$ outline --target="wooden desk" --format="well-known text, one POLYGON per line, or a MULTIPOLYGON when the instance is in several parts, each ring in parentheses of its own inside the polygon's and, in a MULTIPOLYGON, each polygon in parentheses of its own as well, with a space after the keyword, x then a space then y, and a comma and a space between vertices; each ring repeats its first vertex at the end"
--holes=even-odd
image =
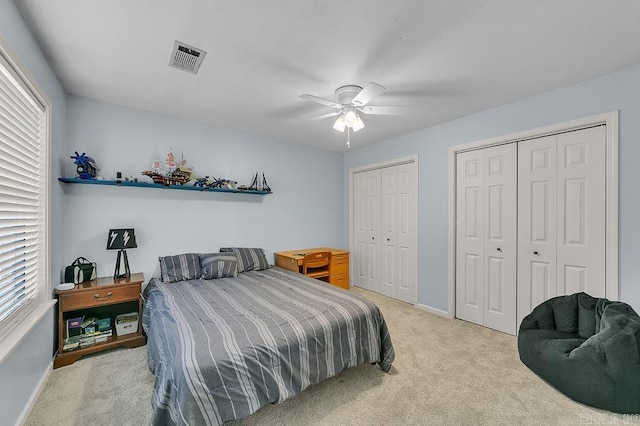
POLYGON ((317 251, 331 251, 331 262, 329 268, 329 273, 328 282, 332 284, 346 289, 350 289, 349 282, 349 252, 344 250, 322 247, 318 248, 283 251, 274 253, 276 266, 300 273, 301 272, 303 259, 305 253, 317 251))

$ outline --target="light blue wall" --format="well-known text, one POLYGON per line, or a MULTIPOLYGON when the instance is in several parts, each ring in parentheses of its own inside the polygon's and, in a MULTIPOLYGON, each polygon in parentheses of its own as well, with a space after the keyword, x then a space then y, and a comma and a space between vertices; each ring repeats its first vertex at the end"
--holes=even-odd
MULTIPOLYGON (((619 293, 620 299, 633 305, 636 310, 640 309, 640 227, 638 220, 640 216, 640 198, 636 192, 640 178, 640 169, 637 164, 640 155, 640 65, 600 77, 428 128, 371 146, 353 150, 345 154, 344 174, 345 204, 348 199, 348 170, 355 167, 414 154, 419 155, 419 303, 444 311, 448 310, 448 181, 448 149, 453 146, 616 110, 620 111, 619 146, 620 151, 619 184, 619 293)), ((343 242, 348 245, 348 231, 343 242)), ((348 202, 345 208, 345 219, 348 213, 348 202)), ((346 218, 345 230, 349 229, 346 218)))
MULTIPOLYGON (((640 262, 639 227, 640 199, 635 193, 640 170, 635 164, 640 155, 640 66, 631 68, 426 129, 365 148, 342 154, 162 116, 73 96, 66 96, 11 0, 0 0, 0 31, 52 99, 54 106, 53 145, 53 177, 75 175, 69 157, 75 150, 84 151, 96 158, 104 176, 111 179, 118 170, 126 176, 138 176, 156 156, 162 156, 169 146, 186 157, 197 173, 233 178, 248 184, 254 171, 264 171, 275 194, 267 196, 208 194, 178 191, 53 184, 53 250, 52 281, 58 283, 61 268, 80 254, 98 262, 100 275, 111 275, 116 255, 105 250, 107 230, 111 227, 130 226, 136 228, 140 248, 128 252, 133 270, 157 276, 157 256, 190 251, 216 251, 222 245, 264 246, 271 261, 273 251, 322 245, 348 247, 348 170, 355 167, 414 154, 419 155, 419 303, 446 311, 447 307, 447 163, 448 147, 614 110, 620 110, 620 297, 638 309, 640 305, 640 262)), ((52 311, 0 366, 0 411, 9 424, 18 418, 51 359, 54 323, 52 311)))
MULTIPOLYGON (((68 262, 81 255, 97 262, 100 275, 113 275, 116 253, 105 250, 108 228, 135 227, 138 248, 128 251, 132 271, 143 271, 147 278, 159 275, 158 256, 189 252, 217 252, 221 246, 241 246, 264 247, 272 264, 274 251, 319 246, 343 247, 343 194, 342 177, 343 157, 341 153, 280 141, 169 117, 75 96, 67 96, 67 153, 85 152, 95 159, 105 179, 113 179, 119 170, 124 176, 141 177, 141 171, 150 169, 153 158, 163 158, 170 146, 178 159, 182 153, 195 173, 231 179, 249 185, 255 171, 264 172, 274 194, 263 196, 186 191, 61 184, 66 195, 64 209, 66 236, 63 255, 68 262)), ((72 160, 68 160, 62 173, 66 176, 76 176, 72 160)))
MULTIPOLYGON (((54 309, 50 314, 45 316, 42 320, 0 366, 0 411, 6 424, 13 424, 19 417, 51 360, 54 346, 54 309)), ((52 176, 60 176, 60 158, 65 137, 65 96, 56 78, 12 1, 8 0, 0 0, 0 32, 20 57, 22 61, 50 98, 53 104, 53 115, 52 176)), ((62 252, 54 248, 62 246, 62 192, 55 184, 52 191, 52 258, 52 282, 57 284, 58 272, 62 264, 62 252)))

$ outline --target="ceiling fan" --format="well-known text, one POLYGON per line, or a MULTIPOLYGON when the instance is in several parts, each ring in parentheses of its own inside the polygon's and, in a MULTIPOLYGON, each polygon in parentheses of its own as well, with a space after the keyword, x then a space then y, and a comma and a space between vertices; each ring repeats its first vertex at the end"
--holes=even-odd
POLYGON ((342 86, 335 90, 335 95, 337 102, 318 97, 310 94, 301 95, 300 97, 338 110, 314 118, 314 120, 338 116, 334 124, 333 128, 341 132, 347 131, 347 146, 350 147, 350 131, 356 132, 365 127, 364 123, 360 117, 359 112, 368 115, 397 115, 401 114, 404 108, 400 106, 376 106, 368 105, 372 100, 386 90, 386 88, 376 83, 371 82, 363 88, 356 85, 348 85, 342 86))

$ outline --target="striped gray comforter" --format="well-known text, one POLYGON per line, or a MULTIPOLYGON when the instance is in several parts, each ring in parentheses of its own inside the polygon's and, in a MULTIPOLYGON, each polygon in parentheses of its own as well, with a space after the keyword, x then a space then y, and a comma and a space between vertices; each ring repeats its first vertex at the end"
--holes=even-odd
POLYGON ((156 378, 152 400, 153 414, 152 423, 186 425, 219 424, 248 416, 266 404, 276 404, 345 369, 365 363, 378 363, 384 371, 388 371, 394 359, 394 351, 384 318, 376 306, 363 297, 280 268, 242 273, 236 278, 224 278, 213 280, 192 280, 165 284, 154 277, 145 290, 145 304, 143 314, 143 327, 148 337, 148 366, 156 378))

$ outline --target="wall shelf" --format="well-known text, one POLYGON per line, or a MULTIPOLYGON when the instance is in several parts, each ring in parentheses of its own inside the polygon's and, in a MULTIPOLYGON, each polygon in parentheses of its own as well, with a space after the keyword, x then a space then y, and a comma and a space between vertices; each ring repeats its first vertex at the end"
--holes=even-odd
POLYGON ((111 180, 93 180, 77 178, 57 178, 60 182, 76 184, 102 185, 113 186, 148 188, 154 188, 176 190, 186 190, 204 192, 212 192, 235 193, 258 195, 268 195, 273 193, 270 191, 245 190, 222 188, 203 188, 190 185, 170 185, 166 186, 161 184, 142 182, 132 182, 122 181, 121 183, 111 180))

